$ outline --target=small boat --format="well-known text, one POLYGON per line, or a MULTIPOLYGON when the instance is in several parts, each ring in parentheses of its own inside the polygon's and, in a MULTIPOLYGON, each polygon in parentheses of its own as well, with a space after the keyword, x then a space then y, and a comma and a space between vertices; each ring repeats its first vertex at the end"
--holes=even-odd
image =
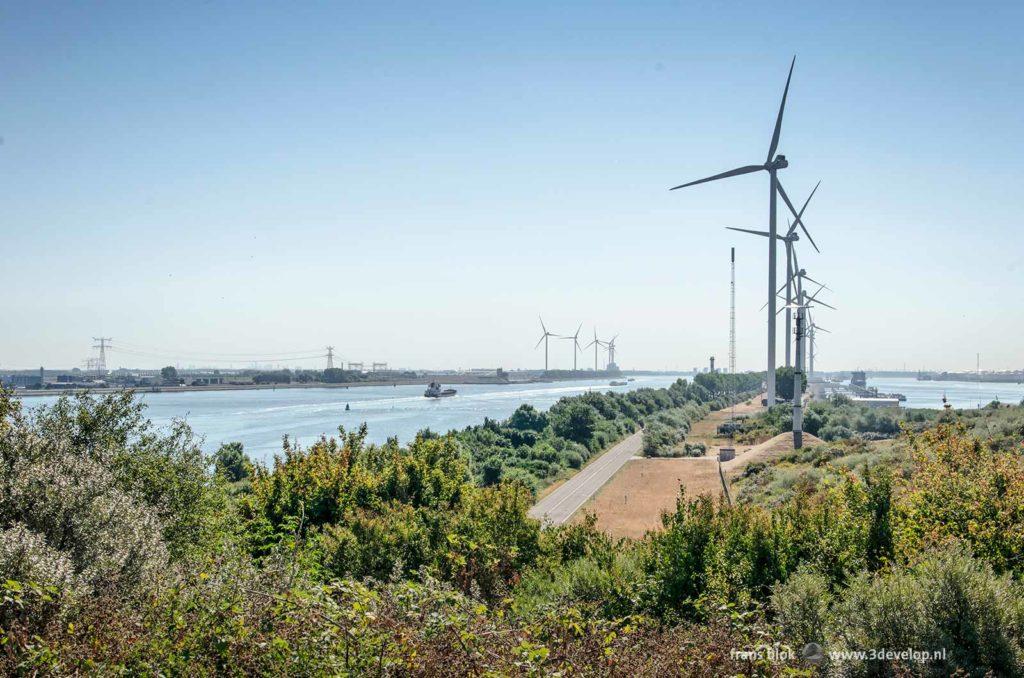
POLYGON ((424 393, 424 396, 430 398, 437 398, 450 397, 456 395, 457 391, 452 388, 442 389, 440 384, 437 382, 431 382, 424 393))
POLYGON ((635 381, 635 378, 631 377, 629 377, 628 379, 627 377, 627 382, 631 382, 635 381))
POLYGON ((627 385, 627 381, 616 380, 614 380, 609 383, 610 386, 623 386, 627 385))

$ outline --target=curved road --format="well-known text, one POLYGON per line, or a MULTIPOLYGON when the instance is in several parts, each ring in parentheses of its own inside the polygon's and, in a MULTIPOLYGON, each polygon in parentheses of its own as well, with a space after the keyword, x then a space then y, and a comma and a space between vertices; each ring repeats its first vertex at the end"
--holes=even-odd
POLYGON ((637 431, 614 446, 536 504, 528 511, 531 517, 542 520, 544 524, 558 525, 566 522, 584 504, 631 458, 641 451, 642 443, 642 431, 637 431))

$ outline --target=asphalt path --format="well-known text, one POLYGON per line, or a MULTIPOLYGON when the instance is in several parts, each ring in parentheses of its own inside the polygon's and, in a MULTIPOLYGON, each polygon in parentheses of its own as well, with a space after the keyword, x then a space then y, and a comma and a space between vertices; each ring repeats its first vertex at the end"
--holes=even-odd
POLYGON ((529 515, 549 525, 558 525, 566 522, 630 459, 641 451, 642 443, 642 431, 637 431, 614 446, 541 500, 530 509, 529 515))

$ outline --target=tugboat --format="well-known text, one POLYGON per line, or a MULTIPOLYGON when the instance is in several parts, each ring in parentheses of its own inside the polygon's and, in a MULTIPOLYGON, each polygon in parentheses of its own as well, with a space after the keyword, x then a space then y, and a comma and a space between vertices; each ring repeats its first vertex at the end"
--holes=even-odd
POLYGON ((452 388, 442 389, 440 384, 437 382, 431 382, 424 393, 424 396, 430 398, 437 398, 450 397, 456 395, 457 391, 452 388))

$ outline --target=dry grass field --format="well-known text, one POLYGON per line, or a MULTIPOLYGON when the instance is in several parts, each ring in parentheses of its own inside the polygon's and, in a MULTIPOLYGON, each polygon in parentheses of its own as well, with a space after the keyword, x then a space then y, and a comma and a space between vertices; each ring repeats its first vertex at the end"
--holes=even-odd
POLYGON ((586 504, 576 514, 572 520, 580 521, 586 513, 596 514, 598 528, 615 537, 640 538, 645 532, 661 527, 661 512, 674 510, 680 487, 685 487, 687 495, 707 494, 722 495, 722 487, 715 458, 636 458, 631 460, 586 504))
MULTIPOLYGON (((717 436, 717 426, 732 415, 731 409, 711 413, 693 426, 687 442, 704 442, 708 448, 707 456, 699 458, 633 458, 588 502, 572 518, 579 522, 588 512, 596 515, 598 528, 615 537, 640 538, 648 531, 660 529, 662 512, 674 510, 681 487, 688 496, 707 495, 721 496, 723 492, 717 461, 718 448, 730 444, 729 439, 717 436)), ((728 481, 741 475, 747 464, 773 459, 793 449, 791 433, 784 433, 753 446, 735 446, 737 458, 721 465, 728 481)), ((751 414, 761 410, 756 400, 736 406, 735 414, 751 414)), ((817 437, 804 433, 805 446, 822 442, 817 437)))

